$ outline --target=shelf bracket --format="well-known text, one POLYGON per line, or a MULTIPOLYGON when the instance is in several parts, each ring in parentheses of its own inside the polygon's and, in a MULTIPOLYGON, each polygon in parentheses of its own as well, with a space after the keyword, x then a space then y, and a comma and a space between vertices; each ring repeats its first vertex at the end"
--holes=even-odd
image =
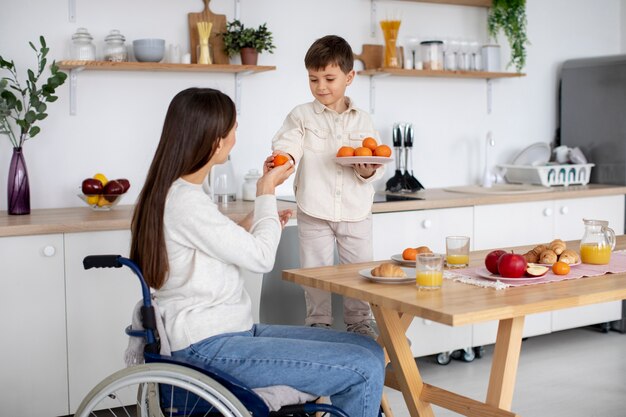
POLYGON ((376 0, 370 0, 370 36, 375 38, 376 34, 377 26, 376 22, 377 18, 377 7, 376 0))
POLYGON ((374 114, 375 112, 376 90, 376 78, 386 77, 390 75, 391 74, 385 73, 377 75, 371 75, 370 78, 370 114, 374 114))
POLYGON ((68 18, 69 22, 75 22, 76 20, 76 0, 68 0, 68 18))
POLYGON ((492 108, 493 90, 492 79, 487 78, 489 79, 486 79, 486 84, 487 104, 487 114, 491 114, 492 112, 492 108))
POLYGON ((242 79, 243 77, 252 73, 254 72, 252 71, 244 71, 242 72, 237 72, 235 75, 235 100, 236 110, 238 115, 241 114, 241 99, 242 79))
POLYGON ((76 115, 77 111, 77 101, 76 97, 78 73, 82 71, 84 68, 83 66, 70 69, 70 76, 69 74, 70 81, 69 85, 70 91, 70 115, 76 115))

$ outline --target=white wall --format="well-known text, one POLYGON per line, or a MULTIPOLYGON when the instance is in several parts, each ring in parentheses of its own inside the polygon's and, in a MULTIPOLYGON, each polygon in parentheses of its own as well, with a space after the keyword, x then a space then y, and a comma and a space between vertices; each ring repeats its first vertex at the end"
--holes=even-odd
MULTIPOLYGON (((481 175, 486 131, 493 130, 497 142, 492 161, 506 164, 516 152, 536 141, 551 142, 555 132, 557 71, 564 59, 615 54, 625 49, 622 22, 624 0, 527 0, 528 32, 530 42, 525 78, 494 81, 494 112, 486 115, 486 82, 482 80, 389 77, 377 80, 375 123, 385 142, 389 143, 392 122, 402 120, 413 122, 416 130, 416 147, 413 158, 415 174, 427 188, 474 183, 481 175)), ((78 76, 78 115, 69 116, 69 85, 64 85, 58 91, 60 99, 50 107, 49 118, 41 123, 42 133, 25 146, 33 209, 82 205, 75 194, 83 178, 100 171, 111 177, 128 177, 133 185, 124 203, 135 202, 160 134, 163 118, 170 99, 179 91, 190 86, 215 87, 234 97, 234 76, 226 74, 212 74, 85 71, 78 76)), ((276 65, 278 70, 244 78, 237 144, 232 154, 236 172, 241 179, 248 169, 259 167, 270 150, 270 139, 294 105, 311 100, 303 60, 306 49, 315 39, 331 32, 345 37, 359 54, 363 43, 383 43, 379 29, 375 38, 370 37, 370 0, 241 0, 241 20, 248 26, 267 22, 275 37, 276 53, 261 55, 260 65, 276 65)), ((15 60, 22 72, 35 61, 27 42, 44 34, 51 48, 51 56, 59 60, 69 58, 69 38, 77 27, 88 27, 101 51, 104 37, 110 29, 119 28, 128 40, 146 37, 160 37, 188 48, 186 13, 202 10, 201 0, 111 0, 107 2, 76 0, 76 23, 68 22, 68 0, 1 0, 0 27, 0 56, 15 60)), ((419 36, 455 36, 486 41, 486 9, 458 6, 378 0, 378 20, 395 13, 402 15, 401 38, 413 34, 419 36)), ((11 151, 9 140, 0 137, 0 209, 6 210, 6 184, 11 151)), ((348 91, 360 107, 369 108, 369 78, 360 76, 348 91)), ((211 10, 234 18, 234 0, 212 0, 211 10)), ((290 184, 284 184, 278 194, 290 194, 290 184)))

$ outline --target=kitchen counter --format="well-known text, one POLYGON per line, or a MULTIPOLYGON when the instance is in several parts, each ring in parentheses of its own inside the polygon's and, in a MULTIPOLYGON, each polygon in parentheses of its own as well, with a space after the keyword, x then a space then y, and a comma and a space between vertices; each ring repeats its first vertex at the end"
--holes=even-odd
MULTIPOLYGON (((377 203, 373 205, 373 213, 380 213, 474 206, 492 204, 498 204, 605 196, 626 194, 626 186, 615 186, 590 184, 585 186, 557 187, 548 191, 511 194, 484 194, 452 192, 441 189, 429 189, 410 194, 421 199, 377 203)), ((87 207, 80 207, 49 209, 33 209, 30 215, 8 215, 6 211, 0 211, 0 237, 57 233, 80 232, 129 229, 134 205, 121 205, 110 211, 94 211, 87 207)), ((237 201, 223 207, 222 212, 235 221, 240 220, 253 209, 253 202, 237 201)), ((278 201, 279 209, 293 209, 295 214, 296 205, 293 203, 278 201)))

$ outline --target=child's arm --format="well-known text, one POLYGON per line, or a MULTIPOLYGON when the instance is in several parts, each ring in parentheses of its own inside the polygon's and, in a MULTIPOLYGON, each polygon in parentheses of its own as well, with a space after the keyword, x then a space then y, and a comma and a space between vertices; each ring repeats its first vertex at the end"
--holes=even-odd
POLYGON ((276 153, 286 154, 291 158, 295 165, 303 155, 303 149, 302 145, 305 132, 304 131, 303 123, 294 116, 291 112, 286 118, 282 126, 272 140, 272 150, 276 153))

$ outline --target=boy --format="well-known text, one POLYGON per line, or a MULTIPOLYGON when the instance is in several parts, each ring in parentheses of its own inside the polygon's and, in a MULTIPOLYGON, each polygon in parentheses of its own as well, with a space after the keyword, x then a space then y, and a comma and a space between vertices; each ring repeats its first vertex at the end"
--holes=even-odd
MULTIPOLYGON (((351 263, 371 261, 373 257, 371 208, 375 191, 370 183, 382 177, 381 165, 359 164, 344 167, 335 163, 334 158, 338 149, 342 146, 360 147, 363 138, 378 136, 368 113, 354 107, 351 100, 345 96, 345 91, 355 77, 353 53, 349 44, 341 37, 330 35, 316 40, 305 55, 305 66, 308 72, 310 89, 315 101, 295 107, 287 117, 283 125, 273 139, 273 155, 284 154, 289 156, 297 165, 294 187, 298 208, 297 219, 300 248, 301 267, 315 267, 333 265, 334 244, 337 244, 340 263, 351 263)), ((322 290, 304 287, 307 313, 305 324, 316 327, 328 327, 332 326, 331 293, 322 290)), ((369 306, 366 302, 344 297, 344 320, 348 331, 363 334, 373 338, 377 337, 369 306)), ((273 156, 269 156, 265 163, 273 167, 273 156)))

